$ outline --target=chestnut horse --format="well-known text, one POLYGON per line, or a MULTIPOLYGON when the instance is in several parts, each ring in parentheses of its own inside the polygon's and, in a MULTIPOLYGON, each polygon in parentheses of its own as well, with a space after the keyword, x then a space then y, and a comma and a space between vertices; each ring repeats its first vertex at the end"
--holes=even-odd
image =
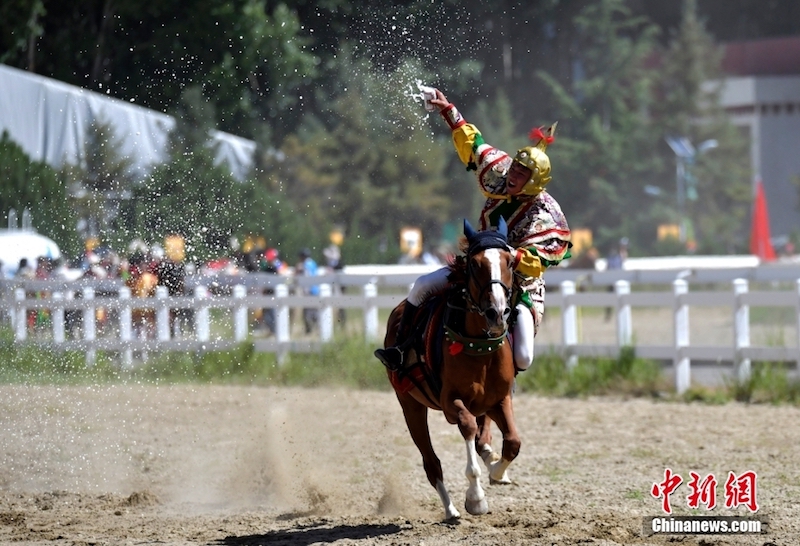
MULTIPOLYGON (((460 308, 459 317, 452 321, 443 318, 442 323, 428 322, 426 339, 408 350, 404 369, 399 372, 388 372, 403 412, 409 432, 421 454, 427 478, 439 495, 444 507, 446 521, 461 517, 444 484, 441 463, 432 446, 428 425, 428 409, 441 410, 450 424, 456 424, 465 441, 467 458, 466 475, 468 482, 465 505, 467 512, 474 515, 487 514, 488 504, 479 480, 482 474, 477 457, 483 457, 492 483, 510 483, 505 471, 518 454, 521 442, 514 423, 511 392, 515 374, 512 351, 507 336, 512 306, 511 299, 514 253, 507 243, 507 226, 503 221, 497 231, 475 232, 465 219, 464 228, 468 246, 465 256, 459 257, 451 267, 450 279, 452 284, 447 301, 439 304, 439 308, 460 308), (503 436, 502 456, 492 452, 489 430, 492 421, 496 422, 503 436), (425 380, 413 379, 414 366, 427 368, 425 380), (411 376, 411 383, 399 388, 400 380, 411 376), (427 364, 421 365, 420 352, 428 355, 427 364), (434 343, 437 334, 441 343, 434 343)), ((389 318, 385 346, 393 346, 405 300, 393 310, 389 318)), ((416 317, 418 322, 428 319, 423 312, 416 317)))

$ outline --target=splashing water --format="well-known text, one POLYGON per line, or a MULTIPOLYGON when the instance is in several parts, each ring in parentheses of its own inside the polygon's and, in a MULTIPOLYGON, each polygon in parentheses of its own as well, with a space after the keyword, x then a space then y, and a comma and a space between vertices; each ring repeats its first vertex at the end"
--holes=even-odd
POLYGON ((409 83, 410 92, 403 93, 408 97, 415 101, 414 102, 418 103, 422 102, 424 107, 427 112, 435 112, 435 106, 429 102, 430 100, 436 97, 435 89, 429 86, 423 85, 421 80, 416 80, 417 93, 413 91, 413 86, 409 83))

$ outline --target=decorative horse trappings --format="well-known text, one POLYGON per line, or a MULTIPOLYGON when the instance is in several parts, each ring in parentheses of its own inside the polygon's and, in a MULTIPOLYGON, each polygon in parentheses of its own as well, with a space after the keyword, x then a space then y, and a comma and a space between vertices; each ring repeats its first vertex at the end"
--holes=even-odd
MULTIPOLYGON (((466 256, 459 256, 451 268, 450 277, 452 288, 422 306, 417 316, 413 345, 401 371, 388 372, 404 414, 411 437, 421 453, 427 478, 442 499, 446 521, 460 517, 444 484, 441 464, 432 446, 428 426, 428 408, 442 411, 449 423, 457 425, 465 441, 467 458, 466 475, 469 483, 466 495, 465 508, 469 514, 480 515, 488 512, 488 503, 480 483, 481 471, 477 457, 483 457, 492 483, 509 483, 505 470, 518 454, 521 443, 513 418, 511 391, 515 375, 512 350, 507 336, 512 308, 513 252, 507 243, 507 227, 503 221, 497 231, 476 232, 465 220, 464 229, 467 240, 466 256), (504 436, 501 455, 492 452, 488 430, 493 420, 504 436)), ((392 346, 405 302, 401 302, 389 317, 385 346, 392 346)))

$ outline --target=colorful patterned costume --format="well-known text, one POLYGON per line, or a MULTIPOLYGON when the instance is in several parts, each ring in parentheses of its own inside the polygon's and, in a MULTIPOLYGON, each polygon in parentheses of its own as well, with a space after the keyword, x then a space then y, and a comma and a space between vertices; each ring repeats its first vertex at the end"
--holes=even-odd
MULTIPOLYGON (((536 147, 536 160, 524 163, 535 171, 538 164, 542 170, 536 184, 531 181, 530 188, 514 196, 508 195, 506 187, 506 175, 515 158, 485 142, 478 129, 464 120, 452 104, 440 112, 451 128, 454 147, 467 169, 476 171, 478 186, 487 199, 480 216, 480 230, 496 226, 502 216, 508 225, 508 242, 512 247, 528 251, 518 257, 528 265, 517 269, 521 300, 533 311, 536 332, 543 318, 545 285, 542 274, 546 267, 556 265, 569 256, 570 232, 566 218, 557 201, 542 188, 549 180, 549 159, 543 154, 547 138, 541 130, 531 134, 541 137, 536 147), (541 161, 542 156, 546 164, 541 161)), ((530 152, 531 147, 518 151, 517 158, 525 151, 530 152)))
MULTIPOLYGON (((513 158, 506 153, 485 143, 478 129, 464 120, 451 103, 440 111, 451 129, 454 144, 460 158, 470 171, 475 169, 479 187, 487 199, 480 217, 480 230, 496 228, 501 218, 505 219, 508 229, 508 244, 517 249, 514 266, 515 274, 513 306, 516 310, 516 320, 513 326, 513 340, 514 362, 518 370, 526 370, 534 359, 534 339, 544 314, 545 284, 543 274, 545 268, 559 263, 569 257, 570 231, 565 217, 556 201, 543 188, 550 180, 550 161, 545 152, 547 144, 552 143, 555 124, 546 134, 539 128, 530 133, 535 145, 520 149, 513 158), (508 175, 513 166, 514 196, 508 193, 508 175), (517 190, 520 174, 528 177, 517 190)), ((410 327, 415 311, 428 297, 445 289, 449 284, 450 267, 445 267, 422 276, 415 282, 407 298, 394 346, 376 349, 375 355, 389 370, 396 371, 401 369, 410 336, 410 327)))

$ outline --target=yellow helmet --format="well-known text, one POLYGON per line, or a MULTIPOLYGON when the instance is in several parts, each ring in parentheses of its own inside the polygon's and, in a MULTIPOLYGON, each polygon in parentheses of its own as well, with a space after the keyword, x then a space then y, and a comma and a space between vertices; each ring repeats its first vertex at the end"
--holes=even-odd
POLYGON ((530 133, 531 140, 538 141, 535 145, 522 148, 517 152, 514 160, 530 170, 531 174, 530 178, 520 191, 523 194, 534 196, 540 193, 551 179, 551 166, 549 158, 545 152, 547 145, 554 141, 554 135, 557 124, 557 121, 548 129, 546 133, 540 128, 534 128, 530 133))

